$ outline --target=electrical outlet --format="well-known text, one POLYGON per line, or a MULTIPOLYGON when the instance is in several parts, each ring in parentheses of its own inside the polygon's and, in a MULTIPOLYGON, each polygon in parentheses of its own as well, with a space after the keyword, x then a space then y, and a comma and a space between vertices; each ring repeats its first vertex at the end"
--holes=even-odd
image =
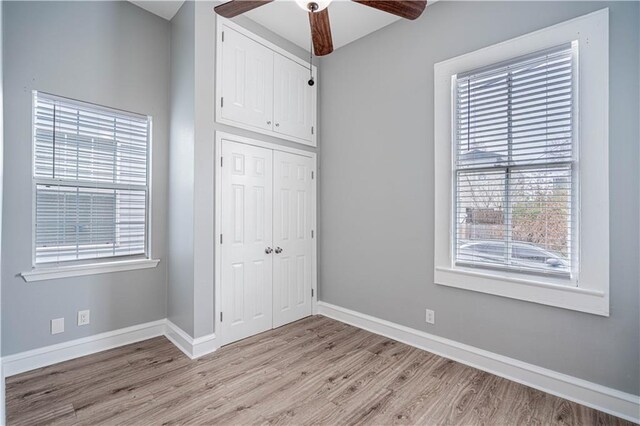
POLYGON ((51 322, 51 334, 58 334, 64 332, 64 318, 58 318, 56 319, 52 319, 51 322))
POLYGON ((85 310, 81 311, 78 311, 77 325, 80 326, 84 325, 88 325, 90 322, 90 310, 85 310))
POLYGON ((426 312, 426 322, 430 324, 435 324, 435 312, 432 310, 427 309, 426 312))

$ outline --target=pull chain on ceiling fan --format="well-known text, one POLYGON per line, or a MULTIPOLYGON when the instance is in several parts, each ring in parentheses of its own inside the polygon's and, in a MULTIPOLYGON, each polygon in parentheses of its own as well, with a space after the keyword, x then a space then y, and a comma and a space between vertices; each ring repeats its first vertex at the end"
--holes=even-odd
MULTIPOLYGON (((328 8, 332 0, 295 0, 304 10, 308 11, 314 52, 316 56, 327 55, 333 51, 333 44, 329 19, 328 8)), ((353 0, 351 1, 408 19, 413 20, 420 17, 426 6, 428 0, 353 0)), ((226 18, 231 18, 271 2, 275 0, 232 0, 214 7, 216 13, 226 18)))
POLYGON ((308 81, 308 86, 313 86, 315 83, 312 70, 313 62, 313 40, 311 36, 310 38, 309 58, 309 69, 310 77, 308 81))

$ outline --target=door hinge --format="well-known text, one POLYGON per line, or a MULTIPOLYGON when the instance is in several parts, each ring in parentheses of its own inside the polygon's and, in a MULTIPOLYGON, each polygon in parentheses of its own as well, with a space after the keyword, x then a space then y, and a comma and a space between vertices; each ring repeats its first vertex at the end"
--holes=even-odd
POLYGON ((224 107, 224 97, 221 97, 221 107, 224 107))
POLYGON ((223 242, 223 234, 220 234, 220 244, 224 243, 223 242))
POLYGON ((311 171, 311 179, 314 179, 314 171, 311 171))
POLYGON ((224 31, 222 31, 222 35, 221 36, 222 42, 224 42, 224 33, 225 35, 224 31))
POLYGON ((221 157, 220 166, 221 167, 223 167, 223 157, 221 157))
POLYGON ((311 292, 312 299, 314 296, 314 290, 312 287, 311 292))
POLYGON ((220 312, 220 322, 224 321, 223 320, 223 312, 220 312))
POLYGON ((311 133, 313 136, 314 132, 314 126, 312 126, 311 129, 311 133))
POLYGON ((314 238, 314 230, 311 230, 311 238, 314 238))

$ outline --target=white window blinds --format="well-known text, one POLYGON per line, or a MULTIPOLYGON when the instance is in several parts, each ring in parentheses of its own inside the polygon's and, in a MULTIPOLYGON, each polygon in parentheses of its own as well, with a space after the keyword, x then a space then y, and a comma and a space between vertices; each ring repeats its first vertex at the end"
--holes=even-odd
POLYGON ((575 249, 572 239, 574 171, 575 148, 574 141, 574 110, 575 46, 569 44, 456 76, 454 93, 455 113, 454 125, 455 137, 455 259, 457 264, 540 273, 570 275, 572 254, 575 249))
POLYGON ((147 252, 149 179, 150 117, 121 111, 34 91, 33 133, 34 143, 33 171, 35 212, 34 264, 94 259, 121 256, 145 256, 147 252))

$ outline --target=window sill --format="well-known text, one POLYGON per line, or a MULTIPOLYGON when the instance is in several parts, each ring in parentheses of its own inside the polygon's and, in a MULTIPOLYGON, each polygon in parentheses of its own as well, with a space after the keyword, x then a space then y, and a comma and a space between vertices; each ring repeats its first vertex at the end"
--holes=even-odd
POLYGON ((435 267, 434 278, 436 284, 521 300, 583 312, 609 317, 609 304, 608 295, 602 291, 548 283, 534 278, 517 278, 509 277, 496 273, 472 271, 459 268, 435 267))
POLYGON ((117 261, 66 266, 38 268, 28 272, 24 272, 20 274, 26 282, 31 282, 81 276, 100 274, 150 268, 156 267, 160 261, 159 259, 137 259, 135 260, 117 261))

